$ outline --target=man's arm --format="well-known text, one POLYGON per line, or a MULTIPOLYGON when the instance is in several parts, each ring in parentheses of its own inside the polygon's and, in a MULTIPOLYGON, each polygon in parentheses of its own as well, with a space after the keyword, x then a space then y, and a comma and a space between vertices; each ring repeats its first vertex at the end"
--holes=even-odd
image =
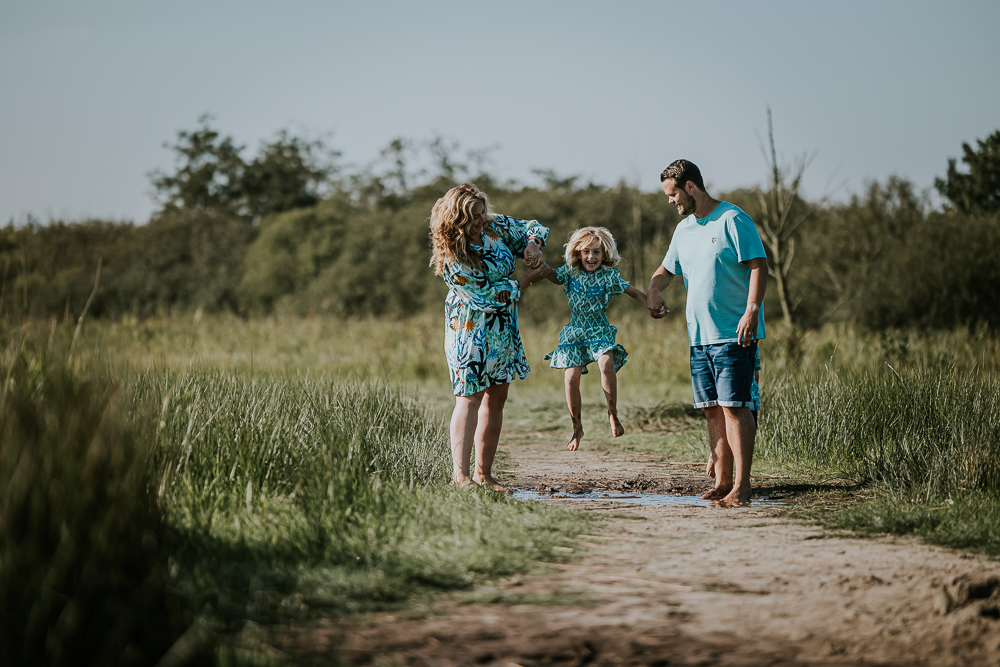
POLYGON ((749 284, 748 298, 745 312, 740 321, 737 328, 738 342, 744 346, 749 346, 756 341, 759 317, 759 310, 762 305, 768 277, 768 267, 766 257, 750 259, 745 262, 751 269, 749 284))
POLYGON ((646 297, 646 306, 649 311, 651 316, 655 319, 660 319, 666 316, 669 312, 665 300, 660 292, 668 286, 675 276, 660 265, 651 278, 646 297))

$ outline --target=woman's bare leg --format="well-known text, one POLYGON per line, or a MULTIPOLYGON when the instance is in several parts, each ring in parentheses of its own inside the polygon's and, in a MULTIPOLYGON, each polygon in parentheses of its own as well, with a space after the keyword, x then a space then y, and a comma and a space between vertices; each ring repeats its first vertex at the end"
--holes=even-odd
POLYGON ((450 426, 450 436, 453 464, 452 484, 467 485, 472 483, 470 472, 470 460, 479 419, 478 415, 484 392, 480 392, 471 396, 457 396, 450 426))
POLYGON ((501 492, 510 492, 507 488, 499 484, 492 476, 492 467, 498 446, 503 420, 503 411, 509 389, 509 382, 487 388, 479 409, 479 423, 475 433, 476 459, 476 467, 473 481, 480 484, 501 492))
POLYGON ((580 384, 583 366, 566 368, 564 375, 566 398, 573 426, 573 433, 567 445, 567 450, 574 451, 578 449, 584 434, 584 430, 582 424, 580 384))
POLYGON ((618 418, 617 403, 617 380, 613 357, 613 353, 610 352, 602 355, 598 360, 598 364, 601 375, 602 385, 606 398, 611 429, 613 437, 619 437, 624 434, 624 429, 618 418))

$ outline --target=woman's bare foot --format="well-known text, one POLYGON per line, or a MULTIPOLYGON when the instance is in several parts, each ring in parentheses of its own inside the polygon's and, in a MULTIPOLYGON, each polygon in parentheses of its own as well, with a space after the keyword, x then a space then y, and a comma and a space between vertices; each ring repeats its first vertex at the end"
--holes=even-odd
POLYGON ((571 451, 577 451, 580 445, 585 432, 581 424, 578 426, 574 426, 574 431, 567 445, 567 449, 571 451))
POLYGON ((484 487, 499 493, 513 493, 513 490, 502 485, 491 476, 484 476, 480 478, 473 477, 474 482, 484 487))
POLYGON ((701 499, 722 501, 732 491, 731 487, 716 487, 700 496, 701 499))
POLYGON ((471 487, 474 483, 473 479, 467 476, 461 475, 457 475, 452 477, 450 484, 453 486, 466 487, 471 487))
POLYGON ((609 411, 609 417, 612 435, 616 438, 622 436, 625 432, 624 428, 619 420, 617 413, 609 411))

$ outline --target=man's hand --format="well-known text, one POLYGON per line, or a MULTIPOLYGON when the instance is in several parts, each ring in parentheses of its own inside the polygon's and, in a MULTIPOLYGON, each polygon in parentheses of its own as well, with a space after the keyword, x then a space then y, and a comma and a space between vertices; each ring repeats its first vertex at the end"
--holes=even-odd
POLYGON ((670 312, 663 296, 658 291, 652 291, 646 295, 646 306, 652 318, 657 319, 662 319, 670 312))
POLYGON ((649 287, 646 293, 646 306, 649 311, 651 316, 655 319, 660 319, 666 316, 669 312, 665 300, 660 292, 667 287, 675 276, 660 265, 653 274, 650 281, 649 287))
POLYGON ((537 239, 531 239, 526 246, 523 256, 526 263, 529 268, 536 268, 542 261, 542 253, 537 239))
POLYGON ((738 343, 746 348, 756 342, 756 335, 758 326, 759 314, 759 309, 754 305, 748 307, 741 319, 737 327, 738 343))

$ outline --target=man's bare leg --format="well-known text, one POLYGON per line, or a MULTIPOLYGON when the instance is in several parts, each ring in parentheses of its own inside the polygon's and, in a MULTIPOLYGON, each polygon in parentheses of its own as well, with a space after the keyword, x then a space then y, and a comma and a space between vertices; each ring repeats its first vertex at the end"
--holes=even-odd
POLYGON ((755 442, 756 426, 749 408, 723 408, 725 418, 727 439, 733 455, 735 485, 731 492, 721 499, 722 503, 737 504, 745 504, 750 500, 751 492, 750 473, 755 442))
POLYGON ((578 449, 584 435, 584 430, 582 425, 580 383, 583 367, 566 368, 564 376, 566 398, 573 426, 573 433, 567 445, 567 450, 574 451, 578 449))
POLYGON ((476 467, 473 481, 481 485, 500 492, 510 492, 510 490, 498 483, 492 476, 492 467, 498 446, 503 420, 503 411, 509 389, 509 382, 487 388, 479 410, 479 423, 475 433, 476 459, 476 467))
POLYGON ((617 380, 613 357, 613 353, 609 353, 602 354, 598 361, 598 365, 601 373, 602 387, 604 391, 608 407, 609 420, 613 437, 619 437, 624 434, 624 429, 618 418, 617 405, 617 380))
POLYGON ((715 483, 714 488, 700 497, 703 499, 720 500, 727 496, 733 489, 733 454, 727 439, 726 419, 722 407, 714 406, 705 409, 708 422, 709 443, 712 452, 711 457, 714 461, 715 483))
POLYGON ((470 460, 475 436, 479 419, 477 415, 485 392, 480 392, 471 396, 456 396, 456 403, 450 423, 450 437, 453 465, 452 484, 465 486, 473 483, 470 473, 470 460))

